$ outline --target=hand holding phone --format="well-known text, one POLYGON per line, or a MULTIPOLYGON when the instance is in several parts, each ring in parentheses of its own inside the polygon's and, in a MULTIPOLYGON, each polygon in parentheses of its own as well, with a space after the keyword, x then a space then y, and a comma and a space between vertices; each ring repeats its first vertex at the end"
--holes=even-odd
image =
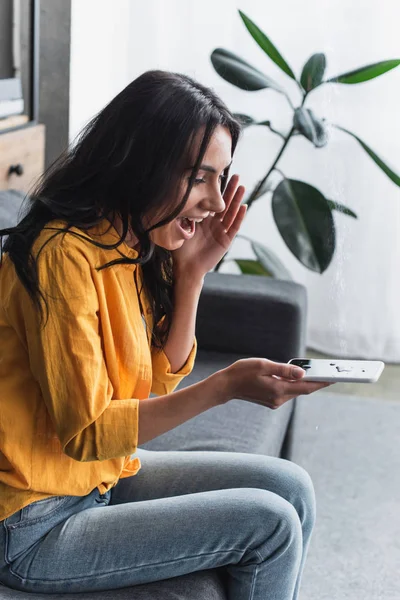
POLYGON ((304 381, 327 382, 343 382, 366 383, 372 383, 377 382, 386 365, 381 361, 356 360, 334 359, 322 359, 294 358, 289 361, 289 363, 300 367, 306 371, 306 375, 302 379, 304 381))

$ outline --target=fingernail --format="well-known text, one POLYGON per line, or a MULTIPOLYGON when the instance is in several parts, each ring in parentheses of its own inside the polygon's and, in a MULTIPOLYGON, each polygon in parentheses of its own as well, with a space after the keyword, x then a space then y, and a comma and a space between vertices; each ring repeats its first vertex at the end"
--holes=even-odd
POLYGON ((304 374, 305 372, 302 368, 298 367, 294 367, 292 370, 292 376, 295 378, 301 378, 304 374))

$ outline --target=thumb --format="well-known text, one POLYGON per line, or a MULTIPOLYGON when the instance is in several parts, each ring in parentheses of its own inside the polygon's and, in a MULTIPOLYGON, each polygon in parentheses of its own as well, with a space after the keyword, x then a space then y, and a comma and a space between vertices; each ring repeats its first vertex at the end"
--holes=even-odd
POLYGON ((268 366, 269 375, 273 375, 281 377, 288 379, 301 379, 305 374, 305 370, 299 367, 284 363, 270 362, 268 366))

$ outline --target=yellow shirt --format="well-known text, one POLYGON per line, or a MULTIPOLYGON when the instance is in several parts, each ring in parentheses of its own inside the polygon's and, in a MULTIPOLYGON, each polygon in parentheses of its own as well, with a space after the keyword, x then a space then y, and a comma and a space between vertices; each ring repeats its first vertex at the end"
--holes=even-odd
MULTIPOLYGON (((68 233, 59 234, 46 245, 38 259, 39 282, 49 307, 49 317, 45 328, 40 329, 39 315, 6 253, 0 266, 0 521, 32 502, 54 495, 88 495, 96 486, 101 494, 115 486, 120 478, 135 475, 141 467, 139 458, 131 457, 137 449, 139 400, 149 397, 150 392, 160 395, 172 392, 181 380, 192 371, 197 347, 196 339, 186 363, 178 373, 173 373, 166 354, 150 346, 151 318, 148 301, 140 294, 146 325, 142 319, 137 286, 141 287, 141 267, 134 265, 115 265, 99 271, 94 268, 122 256, 137 257, 137 252, 124 243, 115 250, 106 250, 68 233)), ((75 228, 71 230, 104 243, 115 243, 117 236, 114 228, 105 233, 110 224, 106 221, 86 234, 75 228)), ((55 233, 44 228, 33 246, 35 257, 41 245, 55 233)), ((63 221, 53 221, 45 227, 63 227, 63 221)))

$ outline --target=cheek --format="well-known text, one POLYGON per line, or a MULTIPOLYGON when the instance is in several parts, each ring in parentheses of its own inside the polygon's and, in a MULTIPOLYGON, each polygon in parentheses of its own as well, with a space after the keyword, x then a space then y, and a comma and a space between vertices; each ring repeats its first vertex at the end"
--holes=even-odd
POLYGON ((159 246, 163 247, 166 249, 171 250, 175 249, 179 247, 183 244, 185 240, 179 234, 175 220, 172 222, 151 232, 150 235, 152 241, 159 246))
POLYGON ((156 229, 151 232, 151 236, 154 241, 168 238, 171 234, 174 223, 172 222, 161 227, 156 229))
POLYGON ((184 207, 181 212, 181 214, 190 214, 191 210, 196 207, 202 199, 207 188, 208 187, 204 184, 197 186, 193 187, 190 194, 188 199, 184 207))

